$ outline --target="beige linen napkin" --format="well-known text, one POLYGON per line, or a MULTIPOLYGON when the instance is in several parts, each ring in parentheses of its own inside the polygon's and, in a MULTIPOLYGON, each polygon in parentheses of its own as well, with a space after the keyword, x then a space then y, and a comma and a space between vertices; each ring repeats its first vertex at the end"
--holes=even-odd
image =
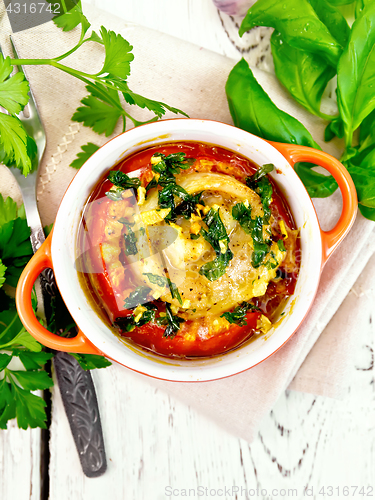
MULTIPOLYGON (((151 382, 193 406, 232 432, 251 441, 258 423, 291 381, 293 388, 337 397, 342 389, 355 332, 355 323, 346 321, 346 306, 330 321, 367 263, 375 247, 374 224, 359 215, 349 235, 326 265, 315 302, 303 325, 289 342, 271 358, 249 371, 220 381, 191 384, 171 383, 147 379, 151 382)), ((127 23, 90 6, 85 6, 85 13, 96 30, 101 24, 120 33, 134 46, 134 59, 129 85, 136 92, 184 110, 193 118, 207 118, 232 123, 223 88, 234 61, 158 32, 127 23)), ((82 83, 51 67, 27 67, 27 74, 38 103, 47 134, 47 145, 38 186, 39 204, 43 225, 53 222, 60 200, 75 172, 69 165, 82 145, 90 141, 102 146, 107 139, 70 120, 80 100, 87 94, 82 83)), ((66 34, 50 23, 13 35, 21 57, 54 57, 66 51, 79 39, 78 30, 66 34)), ((304 123, 316 140, 331 154, 339 156, 340 143, 333 141, 327 145, 322 142, 324 124, 319 118, 313 117, 291 100, 272 75, 254 68, 255 76, 278 106, 304 123)), ((103 51, 100 45, 89 43, 64 62, 87 72, 98 71, 103 57, 103 51)), ((327 200, 318 200, 317 208, 323 228, 329 228, 339 216, 341 209, 341 196, 337 193, 327 200)), ((20 201, 20 195, 9 172, 0 165, 1 192, 20 201)), ((10 27, 1 2, 0 7, 0 42, 5 52, 10 50, 8 37, 10 27)), ((135 109, 134 114, 139 120, 151 117, 147 111, 135 109)), ((370 271, 375 274, 373 265, 370 271)))

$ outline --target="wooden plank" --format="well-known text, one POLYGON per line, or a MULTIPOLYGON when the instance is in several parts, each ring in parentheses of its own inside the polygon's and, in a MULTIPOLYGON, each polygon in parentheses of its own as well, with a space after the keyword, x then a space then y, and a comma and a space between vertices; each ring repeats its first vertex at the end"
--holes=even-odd
POLYGON ((8 429, 0 431, 0 500, 40 500, 40 451, 41 433, 40 429, 26 430, 18 429, 16 422, 14 419, 8 423, 8 429))

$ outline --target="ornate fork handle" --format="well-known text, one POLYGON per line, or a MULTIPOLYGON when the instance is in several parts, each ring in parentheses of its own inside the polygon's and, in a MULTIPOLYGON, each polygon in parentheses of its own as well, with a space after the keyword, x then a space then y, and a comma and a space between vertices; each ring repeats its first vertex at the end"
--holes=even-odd
MULTIPOLYGON (((66 412, 77 448, 83 471, 89 477, 96 477, 104 473, 107 466, 98 405, 94 387, 90 372, 85 372, 74 357, 64 353, 57 353, 55 357, 60 359, 55 361, 56 374, 61 390, 61 394, 66 412), (87 411, 81 414, 81 419, 76 418, 77 405, 72 404, 71 392, 91 396, 81 401, 87 411), (65 375, 61 378, 60 371, 64 367, 65 375), (79 391, 74 386, 79 380, 79 391), (68 384, 71 390, 65 391, 68 384), (87 453, 82 452, 89 449, 87 453)), ((26 214, 26 218, 31 231, 30 239, 34 254, 46 239, 37 206, 36 189, 39 171, 35 170, 25 178, 18 168, 10 168, 21 190, 26 214)), ((37 145, 37 161, 39 167, 46 145, 46 137, 34 97, 30 88, 29 101, 26 106, 27 114, 21 113, 19 117, 29 135, 33 136, 37 145)), ((44 310, 48 325, 52 315, 52 301, 55 301, 55 310, 65 308, 65 314, 60 314, 60 316, 70 317, 56 285, 53 269, 45 269, 40 276, 40 281, 43 298, 44 310)), ((67 325, 60 322, 59 318, 55 315, 56 330, 64 331, 67 325)), ((19 58, 17 51, 11 38, 14 53, 19 58)), ((23 72, 23 67, 17 68, 23 72)))

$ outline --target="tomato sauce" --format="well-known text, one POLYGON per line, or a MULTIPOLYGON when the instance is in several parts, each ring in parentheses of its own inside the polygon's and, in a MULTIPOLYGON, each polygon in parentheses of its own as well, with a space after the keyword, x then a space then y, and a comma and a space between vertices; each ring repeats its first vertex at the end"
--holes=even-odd
MULTIPOLYGON (((128 332, 121 328, 122 320, 133 312, 124 308, 119 299, 118 291, 113 287, 104 262, 103 253, 103 236, 107 218, 108 207, 113 202, 104 195, 114 186, 105 174, 90 196, 83 214, 78 241, 78 252, 82 266, 81 283, 94 302, 95 306, 119 335, 147 349, 165 356, 178 357, 213 356, 235 348, 259 332, 257 325, 262 314, 274 321, 286 300, 294 291, 299 269, 298 255, 300 251, 299 238, 291 238, 288 244, 294 266, 280 265, 277 279, 270 282, 264 296, 255 297, 252 301, 260 310, 246 313, 246 325, 231 324, 223 331, 211 335, 204 321, 185 321, 174 338, 164 337, 165 326, 159 326, 155 323, 147 323, 128 332)), ((206 161, 195 163, 183 173, 209 171, 229 175, 244 183, 246 178, 257 170, 258 166, 249 160, 231 151, 211 145, 192 142, 179 142, 149 148, 130 156, 113 168, 128 174, 132 172, 141 180, 141 185, 146 186, 153 176, 150 160, 155 153, 170 154, 180 152, 186 153, 186 158, 193 158, 206 161)), ((281 219, 291 231, 297 234, 295 223, 286 202, 274 181, 268 176, 273 188, 273 193, 270 207, 273 218, 273 231, 281 233, 277 237, 283 237, 278 224, 281 219)), ((124 287, 129 285, 129 294, 132 289, 132 277, 130 269, 124 268, 121 278, 124 287)), ((158 313, 165 311, 165 304, 159 300, 154 300, 158 313)))

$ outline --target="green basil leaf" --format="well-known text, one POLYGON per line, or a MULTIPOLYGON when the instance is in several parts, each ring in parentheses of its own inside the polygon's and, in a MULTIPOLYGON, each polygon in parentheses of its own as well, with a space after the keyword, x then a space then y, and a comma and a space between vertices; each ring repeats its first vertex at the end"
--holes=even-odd
POLYGON ((228 78, 225 89, 232 118, 236 126, 268 140, 297 144, 313 147, 320 149, 318 145, 307 130, 299 121, 278 108, 272 101, 256 80, 247 62, 243 58, 232 70, 228 78))
POLYGON ((327 126, 324 133, 324 139, 327 143, 328 142, 334 138, 336 136, 340 138, 344 137, 344 125, 342 120, 340 116, 338 116, 338 117, 331 121, 327 126))
POLYGON ((361 123, 375 108, 375 94, 374 90, 375 76, 375 2, 367 5, 362 13, 354 23, 350 35, 347 48, 343 52, 338 65, 338 71, 337 94, 339 111, 344 123, 345 137, 346 145, 350 146, 352 142, 353 132, 359 127, 361 123))
POLYGON ((312 164, 302 162, 296 164, 294 168, 296 172, 302 181, 306 188, 310 197, 315 198, 324 198, 329 196, 335 192, 338 186, 335 180, 332 175, 327 176, 313 170, 314 165, 312 164))
POLYGON ((346 20, 343 15, 335 6, 331 5, 328 1, 324 0, 308 0, 321 21, 325 24, 331 34, 340 44, 344 48, 346 45, 349 36, 350 30, 349 26, 346 20))
POLYGON ((352 158, 345 163, 355 185, 357 192, 359 205, 369 208, 375 208, 375 147, 363 158, 361 158, 362 155, 352 158), (360 161, 360 164, 355 163, 360 161))
POLYGON ((342 50, 340 45, 331 34, 328 29, 321 21, 307 0, 285 0, 281 1, 275 0, 258 0, 249 10, 241 25, 239 32, 240 37, 247 31, 256 26, 267 26, 272 27, 282 34, 283 40, 293 47, 313 53, 322 57, 330 64, 335 67, 341 54, 342 50))
POLYGON ((283 41, 280 33, 276 31, 271 35, 271 46, 276 75, 279 80, 295 99, 300 104, 312 113, 325 119, 332 118, 320 112, 321 100, 324 91, 328 83, 336 73, 333 67, 328 64, 319 56, 294 48, 283 41))
POLYGON ((367 4, 368 4, 373 0, 358 0, 356 1, 355 10, 355 17, 356 19, 361 15, 363 10, 367 4))
POLYGON ((328 2, 332 5, 339 6, 343 5, 347 5, 352 3, 356 0, 328 0, 328 2))
POLYGON ((362 151, 375 144, 375 110, 373 110, 362 122, 360 126, 360 133, 359 137, 360 149, 362 151))
POLYGON ((367 219, 375 221, 375 208, 371 208, 363 206, 364 205, 359 204, 358 207, 362 215, 367 219))

